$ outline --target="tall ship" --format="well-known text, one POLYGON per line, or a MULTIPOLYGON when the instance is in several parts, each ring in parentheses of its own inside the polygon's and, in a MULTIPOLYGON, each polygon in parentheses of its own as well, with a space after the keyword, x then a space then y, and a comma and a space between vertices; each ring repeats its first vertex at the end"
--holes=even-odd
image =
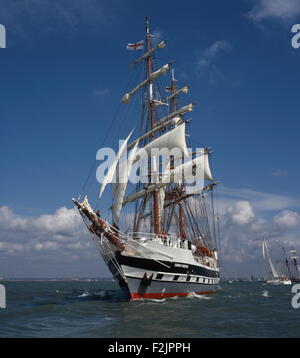
POLYGON ((72 199, 75 204, 103 259, 113 276, 129 299, 160 298, 214 293, 218 288, 220 272, 218 253, 220 237, 217 207, 217 183, 213 178, 210 167, 211 150, 205 147, 193 149, 190 142, 193 137, 203 140, 204 132, 192 132, 192 120, 184 117, 194 109, 194 103, 179 105, 181 97, 188 93, 189 86, 179 87, 174 73, 173 62, 158 67, 158 54, 166 47, 167 41, 157 41, 151 33, 148 20, 146 17, 146 32, 144 41, 128 44, 127 49, 143 53, 132 62, 132 72, 142 66, 143 80, 132 89, 126 92, 121 99, 121 106, 127 106, 137 103, 133 98, 140 97, 141 108, 136 123, 132 120, 135 133, 131 132, 119 147, 118 151, 100 182, 100 194, 97 200, 101 211, 91 205, 85 193, 77 199, 72 199), (108 185, 111 186, 111 206, 107 208, 103 195, 108 185), (111 220, 106 220, 101 213, 109 209, 111 220))
POLYGON ((293 247, 287 254, 285 247, 283 247, 283 249, 285 256, 284 265, 288 274, 288 276, 291 282, 294 283, 300 282, 300 269, 299 264, 297 260, 299 257, 296 251, 293 247))

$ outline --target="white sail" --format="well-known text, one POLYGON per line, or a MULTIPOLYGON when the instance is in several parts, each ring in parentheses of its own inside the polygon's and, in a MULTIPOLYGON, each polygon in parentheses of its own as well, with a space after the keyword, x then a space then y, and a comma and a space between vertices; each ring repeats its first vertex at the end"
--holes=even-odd
MULTIPOLYGON (((179 165, 174 169, 166 170, 162 175, 162 182, 150 184, 148 187, 130 195, 123 200, 123 205, 141 198, 155 190, 159 190, 170 183, 180 183, 184 181, 195 179, 202 180, 212 180, 210 169, 205 166, 206 161, 205 156, 208 156, 208 153, 198 157, 183 164, 179 165), (196 176, 195 173, 195 168, 196 170, 196 176)), ((198 185, 197 192, 198 192, 202 189, 198 185)), ((203 182, 202 188, 203 190, 204 184, 203 182)))
POLYGON ((154 133, 159 130, 160 130, 166 126, 171 124, 174 125, 179 125, 182 120, 180 117, 175 117, 173 118, 172 118, 168 121, 158 126, 159 125, 154 126, 156 127, 154 128, 145 134, 138 138, 133 142, 128 145, 127 149, 129 149, 133 148, 137 141, 141 141, 149 137, 154 133))
POLYGON ((166 64, 158 70, 150 74, 149 78, 144 81, 137 86, 132 90, 124 95, 121 101, 121 102, 125 103, 129 103, 130 101, 131 96, 133 95, 142 87, 148 82, 155 79, 161 75, 166 74, 167 72, 170 68, 170 64, 166 64))
POLYGON ((263 242, 262 248, 263 258, 266 260, 265 243, 265 239, 263 242))
POLYGON ((104 178, 102 184, 99 195, 99 199, 101 197, 107 184, 111 182, 114 176, 117 165, 120 159, 123 155, 125 152, 127 148, 127 144, 130 137, 133 131, 131 131, 131 132, 121 146, 117 155, 114 159, 112 164, 108 170, 107 174, 104 178))
POLYGON ((212 181, 213 179, 212 174, 210 168, 209 161, 209 157, 208 153, 205 153, 203 157, 204 161, 204 172, 205 176, 204 179, 212 181))
POLYGON ((112 210, 113 208, 113 217, 115 222, 119 221, 120 214, 121 212, 123 199, 125 194, 128 182, 128 180, 134 159, 136 155, 136 152, 138 148, 138 142, 137 142, 132 150, 129 155, 129 157, 127 161, 123 167, 121 164, 120 168, 121 176, 122 176, 120 182, 116 184, 117 186, 116 190, 116 194, 113 205, 112 210))
POLYGON ((280 276, 277 272, 274 265, 271 260, 267 245, 266 241, 264 239, 263 246, 263 257, 268 261, 271 271, 273 278, 278 278, 280 276))
POLYGON ((128 149, 131 149, 135 144, 138 140, 141 141, 149 137, 154 133, 159 130, 170 124, 174 125, 178 125, 182 120, 180 116, 185 113, 193 110, 193 104, 189 104, 170 114, 162 118, 156 123, 155 128, 154 128, 145 134, 138 138, 133 142, 128 145, 128 149))
POLYGON ((213 180, 210 169, 208 159, 208 154, 206 153, 181 165, 177 166, 174 170, 170 170, 171 181, 177 183, 181 182, 183 180, 187 181, 192 179, 199 180, 209 180, 209 181, 213 180))
POLYGON ((170 151, 174 149, 179 149, 181 153, 181 156, 187 157, 189 155, 188 150, 186 143, 185 132, 185 123, 183 123, 170 131, 155 139, 140 149, 137 153, 137 159, 143 156, 146 152, 149 157, 151 156, 151 149, 157 149, 159 150, 165 148, 170 151))

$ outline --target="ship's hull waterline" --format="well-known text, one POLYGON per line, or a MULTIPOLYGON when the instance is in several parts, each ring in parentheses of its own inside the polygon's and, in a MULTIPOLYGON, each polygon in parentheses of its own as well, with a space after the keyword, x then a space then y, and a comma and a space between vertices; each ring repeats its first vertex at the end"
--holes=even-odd
POLYGON ((149 259, 136 258, 132 258, 128 261, 123 255, 117 254, 115 257, 122 270, 123 275, 121 276, 113 269, 114 265, 108 265, 122 289, 125 293, 128 299, 160 299, 174 297, 182 297, 195 294, 200 295, 212 294, 216 292, 219 284, 219 272, 215 270, 207 270, 202 267, 195 265, 188 265, 172 263, 167 270, 167 266, 161 266, 159 270, 154 270, 158 265, 165 264, 162 260, 161 264, 149 259), (178 267, 179 265, 186 266, 186 268, 178 267))
POLYGON ((136 278, 126 277, 129 294, 130 299, 160 299, 174 297, 182 297, 191 295, 195 294, 200 295, 212 294, 216 292, 218 286, 214 284, 204 284, 185 282, 180 282, 152 281, 150 286, 145 286, 140 278, 136 278))

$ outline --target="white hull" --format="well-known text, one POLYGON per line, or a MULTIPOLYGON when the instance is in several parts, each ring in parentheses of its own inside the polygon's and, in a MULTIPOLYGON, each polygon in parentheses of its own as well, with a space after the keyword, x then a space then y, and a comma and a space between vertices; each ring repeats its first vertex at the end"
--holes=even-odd
MULTIPOLYGON (((163 245, 160 240, 144 242, 145 251, 143 256, 142 249, 138 246, 139 252, 138 255, 133 245, 128 249, 121 253, 116 251, 114 258, 118 265, 114 265, 112 260, 105 260, 121 287, 125 289, 130 299, 145 298, 161 298, 177 296, 186 296, 193 293, 200 294, 207 294, 215 292, 219 283, 219 270, 217 267, 211 267, 206 264, 202 264, 205 260, 201 257, 202 263, 198 262, 192 254, 192 250, 187 248, 171 247, 163 245), (148 251, 151 247, 152 252, 148 251), (119 268, 117 271, 116 266, 119 268)), ((210 265, 213 266, 216 260, 210 259, 210 265)))
POLYGON ((280 279, 282 278, 278 279, 268 280, 267 283, 275 285, 291 285, 292 283, 290 279, 280 279))

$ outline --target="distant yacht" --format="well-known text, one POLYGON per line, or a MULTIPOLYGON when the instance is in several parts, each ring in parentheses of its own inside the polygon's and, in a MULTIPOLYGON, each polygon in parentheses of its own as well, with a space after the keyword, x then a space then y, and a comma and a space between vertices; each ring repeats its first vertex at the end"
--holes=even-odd
POLYGON ((292 282, 290 278, 290 274, 287 278, 287 276, 280 273, 273 263, 270 256, 266 240, 264 238, 263 242, 262 249, 266 272, 267 274, 267 283, 277 285, 282 284, 286 285, 290 285, 292 282))

